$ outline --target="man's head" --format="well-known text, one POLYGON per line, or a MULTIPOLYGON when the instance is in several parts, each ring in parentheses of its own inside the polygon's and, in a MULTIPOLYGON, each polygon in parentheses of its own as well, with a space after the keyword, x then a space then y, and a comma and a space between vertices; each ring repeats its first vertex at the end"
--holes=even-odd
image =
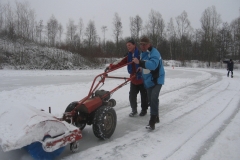
POLYGON ((229 60, 232 62, 232 59, 229 60))
POLYGON ((131 40, 128 40, 126 45, 129 52, 130 52, 134 53, 135 47, 136 47, 134 39, 129 39, 131 40))
POLYGON ((148 50, 148 49, 151 45, 149 38, 148 38, 145 36, 144 36, 140 38, 140 49, 144 52, 148 50))

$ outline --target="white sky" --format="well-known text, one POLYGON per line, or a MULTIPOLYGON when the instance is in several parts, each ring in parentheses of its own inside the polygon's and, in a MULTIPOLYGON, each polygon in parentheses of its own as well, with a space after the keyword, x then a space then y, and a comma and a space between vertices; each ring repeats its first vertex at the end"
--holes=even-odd
MULTIPOLYGON (((188 13, 188 17, 190 21, 193 28, 196 29, 200 28, 200 19, 205 9, 214 5, 216 7, 217 13, 221 15, 222 21, 230 23, 234 19, 240 16, 240 0, 173 0, 169 1, 165 0, 117 0, 119 1, 113 0, 54 0, 15 0, 21 2, 29 1, 31 8, 35 10, 38 20, 43 19, 45 24, 50 18, 53 14, 61 24, 65 27, 68 22, 70 18, 74 20, 76 25, 79 21, 79 18, 82 18, 85 26, 86 27, 90 19, 94 21, 97 29, 97 34, 103 39, 103 34, 100 28, 104 25, 108 27, 108 31, 106 33, 106 39, 113 39, 113 26, 112 24, 115 13, 118 13, 121 18, 123 25, 123 33, 122 37, 130 36, 129 23, 129 18, 138 15, 143 19, 144 25, 147 20, 149 14, 152 9, 159 12, 163 17, 166 25, 171 17, 174 18, 180 15, 184 10, 188 13)), ((14 0, 0 0, 3 4, 9 2, 14 3, 14 0)))

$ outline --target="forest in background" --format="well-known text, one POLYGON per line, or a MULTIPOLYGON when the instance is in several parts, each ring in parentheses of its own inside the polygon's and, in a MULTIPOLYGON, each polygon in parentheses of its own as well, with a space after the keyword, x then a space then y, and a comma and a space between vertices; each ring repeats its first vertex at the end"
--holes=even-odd
POLYGON ((123 28, 120 16, 116 12, 112 21, 112 26, 101 26, 103 37, 98 36, 95 24, 93 20, 89 20, 88 24, 84 25, 80 16, 78 22, 74 22, 71 18, 66 26, 66 31, 61 23, 52 15, 47 22, 40 21, 36 21, 36 15, 34 10, 30 8, 28 2, 21 3, 16 1, 14 7, 9 4, 0 4, 0 66, 8 65, 22 68, 43 69, 63 69, 80 68, 87 65, 91 67, 105 64, 109 58, 118 58, 123 56, 127 52, 126 47, 126 42, 129 38, 133 38, 137 43, 142 35, 146 35, 150 38, 152 43, 161 53, 163 59, 180 61, 183 67, 187 61, 195 60, 207 62, 210 67, 212 62, 219 62, 225 59, 231 58, 237 62, 240 60, 240 16, 232 20, 230 24, 221 21, 221 16, 217 12, 215 6, 208 7, 203 12, 200 20, 201 28, 195 29, 191 27, 187 12, 183 11, 179 16, 172 18, 167 23, 162 17, 161 13, 155 10, 151 10, 148 16, 148 20, 144 22, 140 16, 129 17, 130 33, 129 37, 122 37, 123 28), (105 39, 105 33, 109 28, 113 28, 113 41, 105 39))

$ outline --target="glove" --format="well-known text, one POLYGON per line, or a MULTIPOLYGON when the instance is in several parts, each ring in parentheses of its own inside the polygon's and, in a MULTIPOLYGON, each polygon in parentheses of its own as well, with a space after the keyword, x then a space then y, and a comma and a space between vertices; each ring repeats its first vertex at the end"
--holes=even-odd
POLYGON ((107 68, 103 71, 106 72, 109 70, 109 67, 105 67, 107 68))

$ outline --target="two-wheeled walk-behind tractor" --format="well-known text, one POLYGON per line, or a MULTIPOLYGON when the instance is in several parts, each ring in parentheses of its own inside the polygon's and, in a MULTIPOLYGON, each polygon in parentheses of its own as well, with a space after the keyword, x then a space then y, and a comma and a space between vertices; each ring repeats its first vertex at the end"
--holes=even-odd
POLYGON ((116 91, 128 83, 128 82, 136 76, 129 78, 123 77, 109 76, 108 73, 123 67, 127 65, 133 63, 131 62, 119 67, 115 69, 109 70, 103 73, 96 76, 92 84, 88 95, 79 101, 75 101, 69 104, 66 109, 62 119, 63 120, 77 127, 82 131, 86 125, 92 125, 93 132, 96 137, 102 139, 106 139, 111 137, 115 130, 117 122, 117 118, 115 110, 112 108, 116 105, 116 101, 114 99, 110 99, 111 95, 116 91), (103 86, 106 78, 119 79, 125 80, 119 85, 115 88, 110 91, 103 90, 99 90, 101 84, 103 86), (100 79, 97 84, 95 82, 100 79))
POLYGON ((102 139, 107 139, 111 137, 115 130, 117 122, 117 118, 115 110, 113 108, 116 104, 116 100, 111 99, 111 95, 116 91, 128 83, 132 78, 110 76, 107 74, 132 63, 131 62, 116 68, 105 72, 96 76, 93 81, 90 89, 88 95, 79 101, 74 101, 67 106, 62 118, 55 117, 48 113, 29 106, 24 108, 15 107, 17 109, 10 110, 6 109, 0 110, 0 143, 3 151, 8 151, 25 147, 34 159, 53 159, 62 153, 63 150, 66 145, 70 144, 70 150, 75 153, 79 147, 79 141, 82 137, 82 131, 86 125, 92 125, 93 132, 96 137, 102 139), (115 88, 109 91, 99 89, 104 85, 104 84, 106 78, 121 79, 125 81, 115 88), (10 122, 13 114, 17 114, 19 115, 18 121, 10 122), (23 134, 18 134, 19 130, 23 130, 23 134), (11 130, 11 132, 4 132, 4 130, 11 130), (24 114, 19 114, 19 112, 24 112, 24 114), (16 113, 10 113, 15 111, 16 113))

